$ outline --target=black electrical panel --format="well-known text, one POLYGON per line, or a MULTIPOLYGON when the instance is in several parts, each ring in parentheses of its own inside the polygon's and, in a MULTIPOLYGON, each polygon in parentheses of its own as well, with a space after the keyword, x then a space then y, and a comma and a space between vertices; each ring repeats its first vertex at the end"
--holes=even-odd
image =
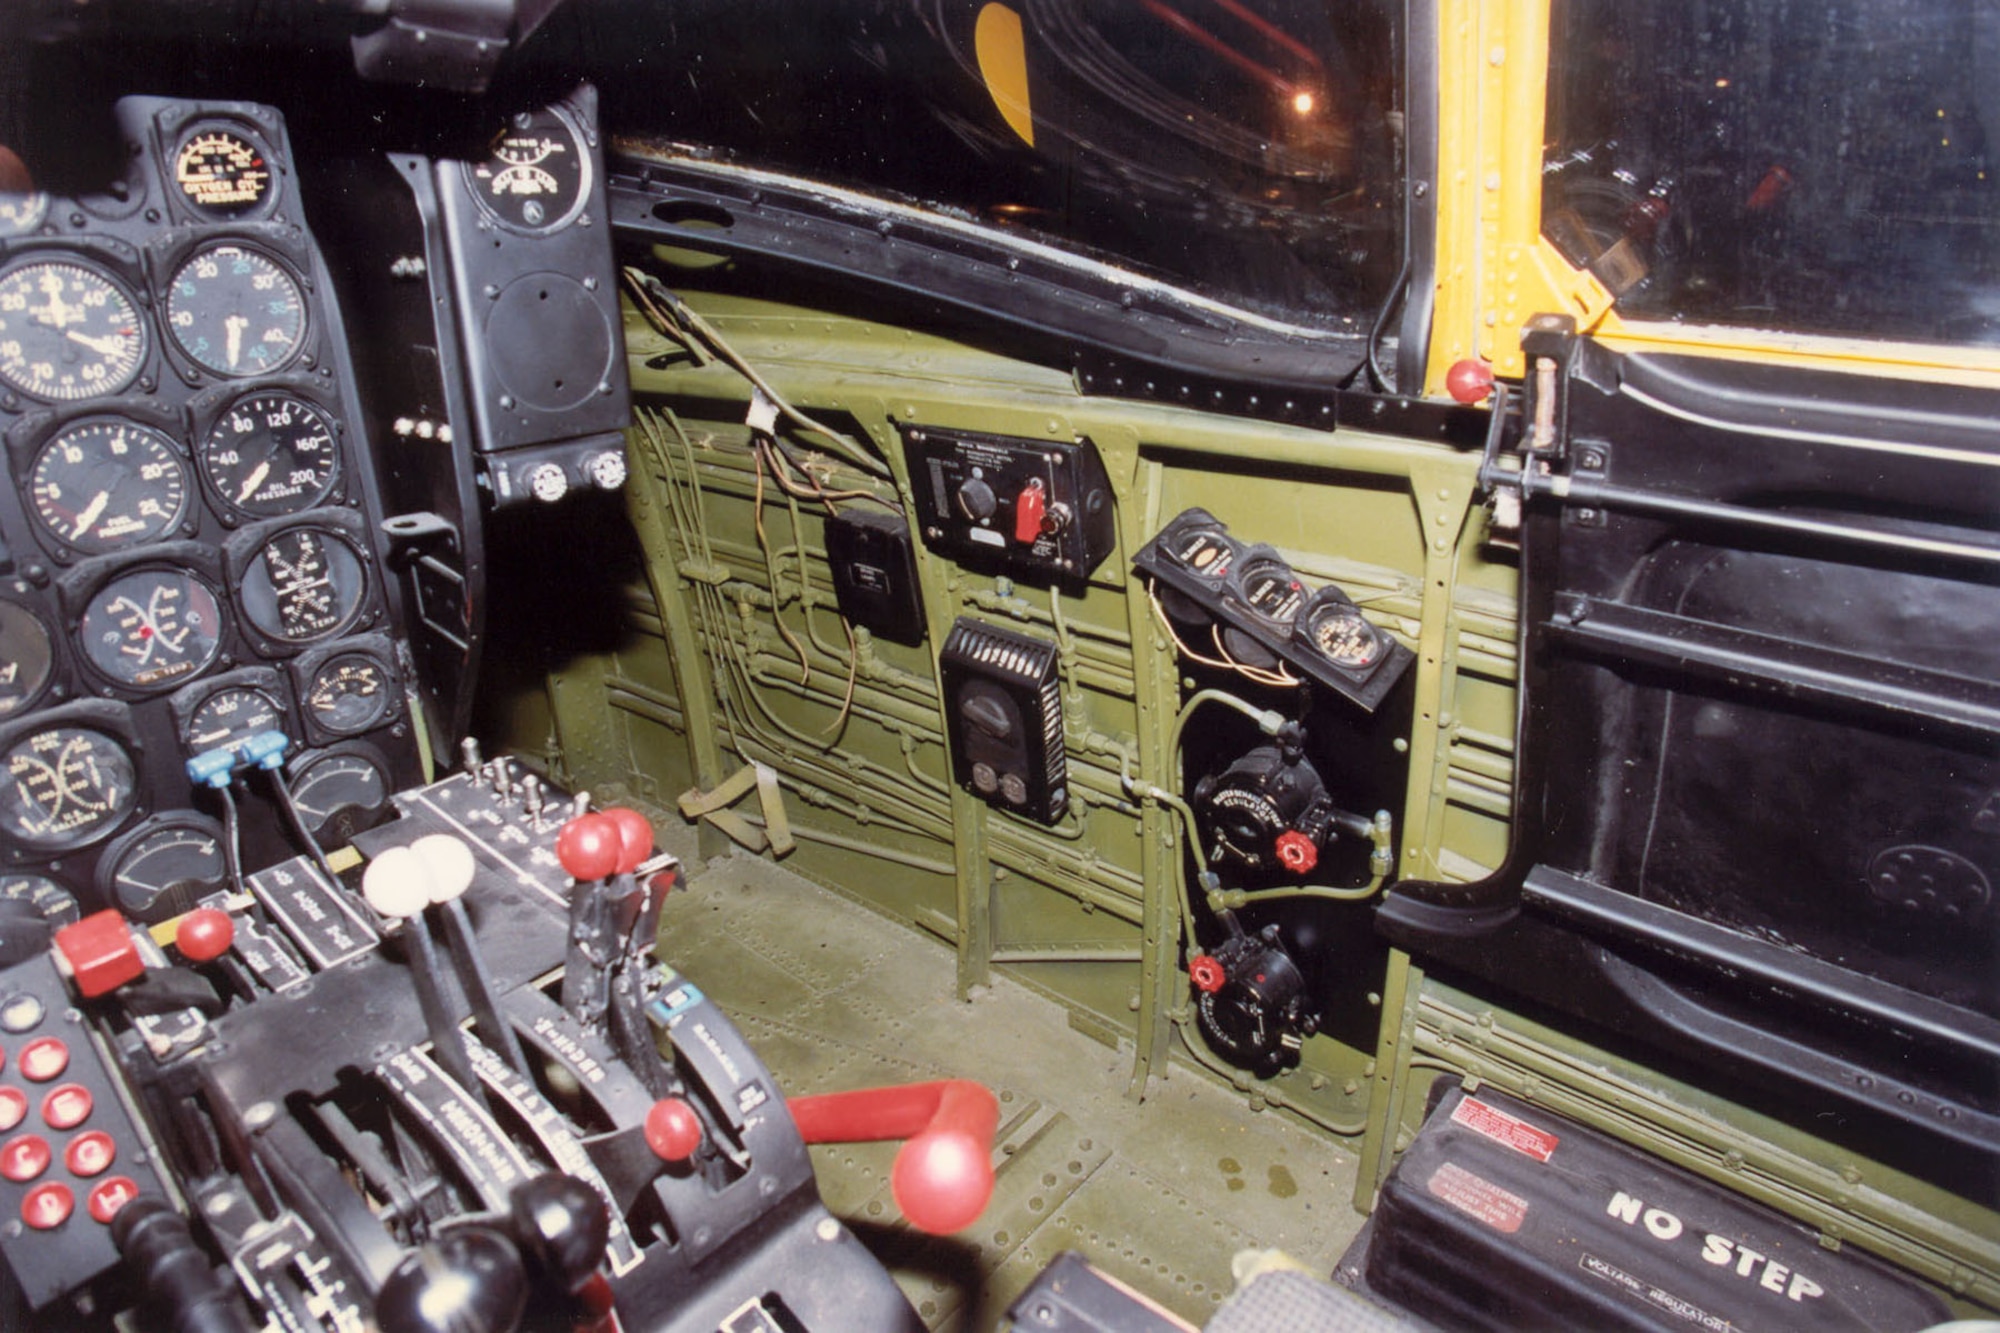
POLYGON ((955 781, 994 806, 1048 825, 1057 821, 1067 808, 1066 755, 1055 644, 961 617, 955 624, 940 655, 955 781))
POLYGON ((1366 619, 1351 598, 1332 584, 1310 590, 1272 546, 1238 541, 1221 521, 1201 508, 1190 508, 1175 518, 1133 558, 1134 566, 1163 589, 1162 606, 1172 620, 1234 661, 1263 672, 1296 668, 1371 713, 1415 659, 1412 651, 1366 619))
POLYGON ((901 515, 878 510, 847 509, 830 516, 825 526, 825 541, 839 608, 845 618, 892 642, 913 646, 923 643, 926 630, 908 522, 901 515))
POLYGON ((903 435, 924 541, 929 549, 976 567, 998 568, 1041 584, 1083 580, 1110 554, 1115 541, 1114 509, 1108 477, 1095 447, 1089 440, 1043 441, 905 425, 903 435))

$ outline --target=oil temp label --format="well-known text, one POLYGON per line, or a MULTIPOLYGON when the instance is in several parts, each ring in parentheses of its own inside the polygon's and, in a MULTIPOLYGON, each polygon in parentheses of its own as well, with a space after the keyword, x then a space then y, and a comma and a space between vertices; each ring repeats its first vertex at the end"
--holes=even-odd
POLYGON ((1529 1204, 1527 1200, 1488 1181, 1454 1162, 1446 1161, 1434 1172, 1427 1183, 1428 1192, 1451 1206, 1497 1231, 1510 1235, 1519 1231, 1525 1219, 1529 1204))
POLYGON ((1452 1112, 1451 1120, 1497 1143, 1544 1163, 1548 1162, 1559 1142, 1558 1137, 1498 1108, 1467 1095, 1452 1112))

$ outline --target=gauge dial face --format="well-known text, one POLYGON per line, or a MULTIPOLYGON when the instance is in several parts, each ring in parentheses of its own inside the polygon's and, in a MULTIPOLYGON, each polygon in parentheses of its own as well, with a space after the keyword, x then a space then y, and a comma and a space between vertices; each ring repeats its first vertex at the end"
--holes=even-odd
POLYGON ((75 923, 80 917, 80 908, 76 898, 70 891, 54 880, 39 874, 0 874, 0 901, 26 903, 52 925, 59 926, 75 923))
POLYGON ((0 598, 0 719, 11 715, 37 700, 52 675, 54 654, 52 636, 42 618, 27 606, 0 598))
POLYGON ((189 755, 197 755, 220 749, 239 751, 253 737, 264 732, 284 730, 283 710, 271 696, 262 690, 245 686, 232 686, 218 690, 206 698, 189 717, 183 733, 183 740, 189 755))
POLYGON ((305 701, 315 722, 329 733, 352 736, 375 726, 389 711, 391 700, 387 674, 381 664, 370 655, 358 653, 341 653, 322 664, 314 674, 305 701))
POLYGON ((91 600, 80 622, 79 642, 86 659, 109 680, 136 689, 151 689, 197 675, 213 663, 219 653, 222 618, 216 597, 202 582, 179 570, 146 568, 120 575, 105 585, 91 600))
POLYGON ((1225 578, 1234 562, 1235 548, 1230 542, 1214 532, 1197 532, 1182 540, 1174 553, 1180 563, 1202 578, 1213 581, 1225 578))
POLYGON ((1335 604, 1320 607, 1310 616, 1306 629, 1313 649, 1334 664, 1350 670, 1358 670, 1374 664, 1382 655, 1385 646, 1378 633, 1355 608, 1335 604))
POLYGON ((502 222, 522 230, 543 231, 566 223, 581 206, 588 188, 588 155, 567 122, 551 109, 517 115, 493 138, 488 159, 467 168, 473 190, 481 206, 502 222))
POLYGON ((201 452, 201 466, 215 493, 228 508, 249 518, 280 517, 303 511, 323 501, 330 492, 338 476, 338 454, 333 423, 321 409, 290 393, 263 393, 239 400, 211 427, 201 452))
POLYGON ((147 349, 147 336, 133 297, 112 278, 78 262, 43 261, 26 264, 0 277, 0 380, 25 394, 47 401, 78 401, 122 391, 138 377, 147 349))
POLYGON ((8 782, 0 790, 0 830, 23 846, 39 850, 56 850, 79 845, 109 830, 130 811, 136 799, 134 764, 125 749, 111 737, 91 728, 58 726, 34 733, 17 742, 1 758, 8 782))
POLYGON ((143 923, 158 922, 191 910, 201 899, 225 888, 229 881, 221 829, 210 819, 189 815, 157 820, 117 851, 108 874, 102 871, 109 894, 128 917, 143 923))
POLYGON ((249 376, 274 371, 289 363, 300 352, 306 320, 304 299, 297 280, 275 260, 255 250, 229 243, 203 248, 184 262, 174 276, 167 299, 168 327, 178 347, 199 365, 223 376, 249 376))
POLYGON ((174 183, 188 204, 203 215, 215 218, 239 217, 257 210, 269 196, 273 176, 261 150, 245 138, 229 130, 212 127, 198 131, 184 142, 174 158, 174 183))
POLYGON ((187 514, 188 470, 169 437, 152 428, 121 419, 86 421, 66 428, 48 441, 35 457, 28 477, 31 513, 50 541, 88 556, 159 539, 173 531, 187 514))
POLYGON ((10 238, 26 235, 40 227, 46 218, 50 199, 46 192, 36 191, 19 192, 13 191, 0 191, 0 237, 10 238))
POLYGON ((380 765, 366 755, 351 751, 334 751, 309 759, 292 778, 292 794, 303 821, 318 840, 331 829, 343 841, 357 831, 370 825, 387 807, 389 799, 388 779, 380 765))
POLYGON ((1282 561, 1270 556, 1259 556, 1247 561, 1242 568, 1240 583, 1245 603, 1254 613, 1273 625, 1287 626, 1295 619, 1305 599, 1305 590, 1290 567, 1282 561))
POLYGON ((259 550, 242 576, 240 592, 246 617, 262 633, 288 643, 310 642, 345 630, 359 612, 366 587, 361 559, 343 538, 319 528, 300 527, 277 534, 259 550))

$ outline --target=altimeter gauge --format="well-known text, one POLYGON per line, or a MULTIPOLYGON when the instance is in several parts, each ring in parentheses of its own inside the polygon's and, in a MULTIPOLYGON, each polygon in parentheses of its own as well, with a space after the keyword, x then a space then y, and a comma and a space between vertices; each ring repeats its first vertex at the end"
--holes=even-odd
POLYGON ((0 275, 0 382, 43 401, 78 401, 123 391, 138 377, 148 348, 148 337, 134 297, 111 277, 84 263, 67 260, 42 260, 25 263, 0 275))

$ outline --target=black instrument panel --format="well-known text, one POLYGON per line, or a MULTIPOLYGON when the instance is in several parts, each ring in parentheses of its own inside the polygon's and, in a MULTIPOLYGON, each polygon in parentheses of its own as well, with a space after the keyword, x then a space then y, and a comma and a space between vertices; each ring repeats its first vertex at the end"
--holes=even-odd
MULTIPOLYGON (((256 105, 127 97, 117 105, 118 126, 134 150, 118 183, 86 197, 14 196, 0 227, 0 447, 13 484, 0 492, 0 854, 11 893, 71 913, 113 906, 150 919, 172 914, 212 877, 221 800, 187 774, 189 759, 219 750, 240 756, 260 733, 281 732, 289 741, 281 769, 343 797, 338 809, 373 814, 372 782, 405 787, 419 776, 395 583, 382 577, 381 511, 340 313, 323 258, 307 225, 284 122, 273 109, 256 105)), ((253 864, 298 853, 271 774, 243 769, 235 782, 245 860, 253 864)))

